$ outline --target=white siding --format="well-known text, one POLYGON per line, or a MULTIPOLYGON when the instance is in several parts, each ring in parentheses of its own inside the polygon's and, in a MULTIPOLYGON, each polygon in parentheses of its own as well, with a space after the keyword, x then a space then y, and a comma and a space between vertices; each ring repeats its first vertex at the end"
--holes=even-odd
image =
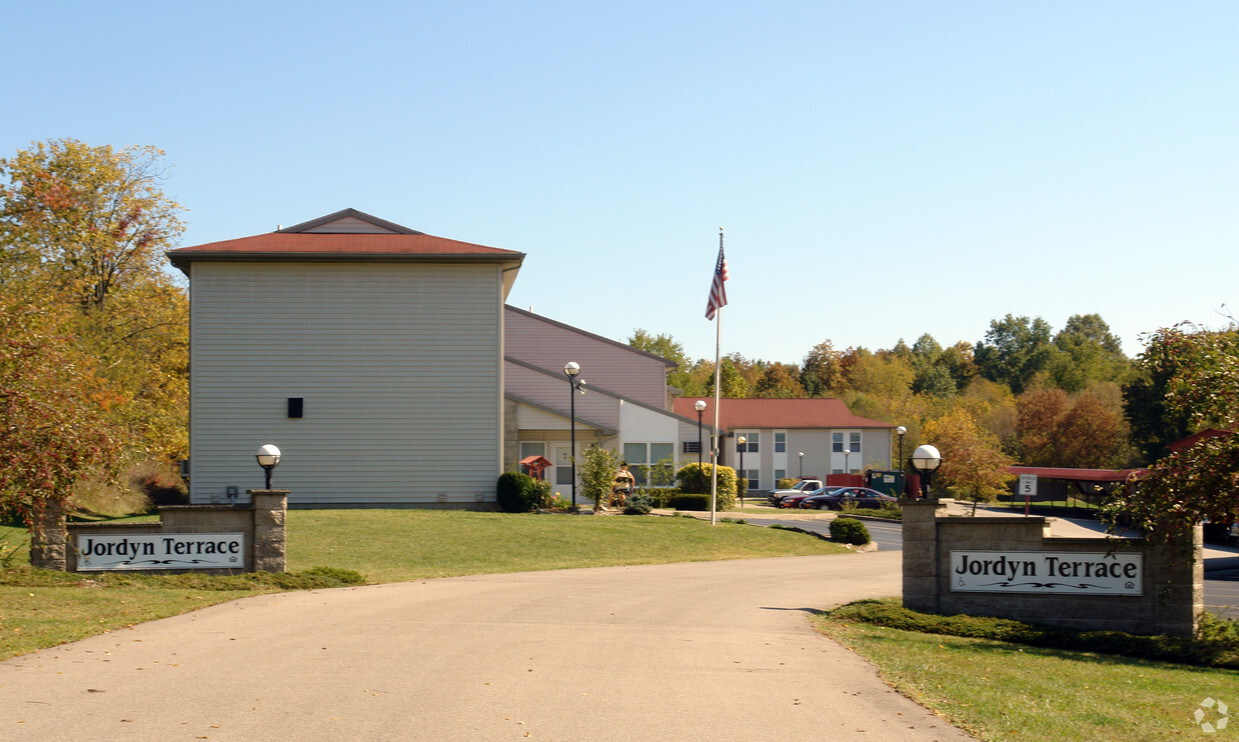
POLYGON ((259 488, 264 482, 253 455, 259 445, 270 442, 280 447, 285 457, 274 473, 273 487, 291 489, 290 504, 401 504, 492 500, 500 468, 502 427, 502 283, 499 266, 396 263, 267 263, 195 262, 191 270, 191 495, 194 503, 223 498, 226 487, 259 488), (304 419, 288 419, 285 404, 288 397, 304 397, 304 419))

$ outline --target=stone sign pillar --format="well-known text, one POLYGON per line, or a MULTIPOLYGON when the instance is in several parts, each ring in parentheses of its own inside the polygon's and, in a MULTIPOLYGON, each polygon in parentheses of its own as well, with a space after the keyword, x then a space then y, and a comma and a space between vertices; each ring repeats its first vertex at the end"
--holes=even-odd
POLYGON ((68 535, 63 510, 59 502, 45 501, 35 505, 33 512, 33 526, 31 531, 30 560, 33 567, 59 571, 66 571, 66 554, 68 535))
POLYGON ((900 499, 902 510, 903 543, 902 550, 903 604, 905 608, 926 613, 935 613, 938 609, 937 517, 946 514, 947 504, 932 498, 928 499, 900 499))
POLYGON ((290 490, 282 489, 246 490, 251 497, 253 509, 253 571, 284 572, 286 564, 285 528, 287 501, 290 490))

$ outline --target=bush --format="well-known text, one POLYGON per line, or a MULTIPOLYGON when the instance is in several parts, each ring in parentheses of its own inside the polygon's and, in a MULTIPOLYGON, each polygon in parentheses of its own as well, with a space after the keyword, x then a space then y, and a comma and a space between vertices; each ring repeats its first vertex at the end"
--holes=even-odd
POLYGON ((861 521, 851 518, 836 518, 830 524, 830 539, 835 542, 854 545, 864 545, 870 542, 870 535, 866 527, 861 521))
MULTIPOLYGON (((710 509, 708 500, 711 490, 712 464, 702 464, 690 463, 680 468, 675 475, 680 483, 680 489, 682 493, 706 495, 707 500, 705 510, 710 509)), ((735 470, 729 467, 719 466, 717 478, 717 510, 730 510, 736 502, 737 478, 735 470)))
POLYGON ((497 484, 496 497, 497 505, 502 512, 513 513, 520 513, 532 511, 537 503, 537 493, 534 481, 530 476, 520 472, 506 472, 499 477, 497 484))
POLYGON ((776 481, 776 489, 789 489, 795 485, 799 481, 791 478, 783 478, 776 481))
POLYGON ((629 498, 626 506, 622 512, 626 515, 644 515, 650 513, 654 506, 653 498, 643 489, 632 494, 629 498))
POLYGON ((710 499, 709 495, 680 493, 668 499, 668 507, 678 511, 709 511, 710 507, 710 499))
POLYGON ((166 466, 162 466, 149 462, 138 467, 131 473, 130 484, 147 498, 151 509, 161 506, 184 505, 189 503, 188 495, 185 489, 183 481, 166 466))

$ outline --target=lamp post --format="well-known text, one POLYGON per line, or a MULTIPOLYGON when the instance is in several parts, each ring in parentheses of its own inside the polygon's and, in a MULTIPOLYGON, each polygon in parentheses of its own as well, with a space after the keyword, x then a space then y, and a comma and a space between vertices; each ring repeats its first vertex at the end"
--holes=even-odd
POLYGON ((570 385, 570 448, 572 503, 575 509, 577 502, 577 483, 575 433, 575 393, 579 391, 583 395, 585 391, 585 382, 577 378, 580 372, 580 365, 574 362, 568 362, 563 369, 570 385))
POLYGON ((743 461, 747 440, 745 436, 741 435, 737 439, 738 450, 739 454, 740 476, 744 483, 743 487, 738 487, 742 508, 744 505, 744 494, 747 489, 748 483, 744 468, 743 461))
POLYGON ((802 480, 804 476, 803 467, 803 462, 804 452, 798 452, 799 462, 800 466, 799 467, 799 476, 802 480))
POLYGON ((845 455, 845 465, 844 474, 850 474, 850 456, 851 452, 850 448, 846 448, 842 451, 845 455))
POLYGON ((271 483, 272 471, 279 463, 282 457, 279 448, 271 444, 265 444, 259 448, 256 454, 257 463, 265 470, 265 490, 271 490, 271 483))
POLYGON ((698 419, 698 459, 699 469, 703 467, 702 448, 702 415, 708 404, 703 400, 698 399, 694 404, 694 409, 696 410, 698 419))
POLYGON ((906 465, 903 458, 903 440, 908 428, 904 426, 898 426, 895 430, 898 436, 899 442, 899 454, 897 460, 900 464, 900 470, 901 476, 899 486, 903 495, 906 495, 906 488, 904 480, 906 473, 906 465))
POLYGON ((922 489, 923 497, 928 498, 931 490, 931 476, 940 466, 942 462, 941 456, 937 448, 931 445, 920 445, 913 453, 910 459, 911 466, 920 473, 922 478, 922 489))

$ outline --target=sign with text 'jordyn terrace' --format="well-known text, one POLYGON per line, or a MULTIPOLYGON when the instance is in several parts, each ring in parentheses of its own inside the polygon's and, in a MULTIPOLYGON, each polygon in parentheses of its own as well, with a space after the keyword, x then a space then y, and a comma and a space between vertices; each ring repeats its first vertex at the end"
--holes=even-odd
POLYGON ((950 584, 953 592, 993 592, 1115 595, 1142 595, 1142 555, 1133 553, 1103 553, 1004 551, 951 551, 950 584))
POLYGON ((77 565, 79 571, 189 569, 242 569, 245 565, 245 533, 161 533, 144 535, 90 534, 78 534, 76 539, 77 565))

